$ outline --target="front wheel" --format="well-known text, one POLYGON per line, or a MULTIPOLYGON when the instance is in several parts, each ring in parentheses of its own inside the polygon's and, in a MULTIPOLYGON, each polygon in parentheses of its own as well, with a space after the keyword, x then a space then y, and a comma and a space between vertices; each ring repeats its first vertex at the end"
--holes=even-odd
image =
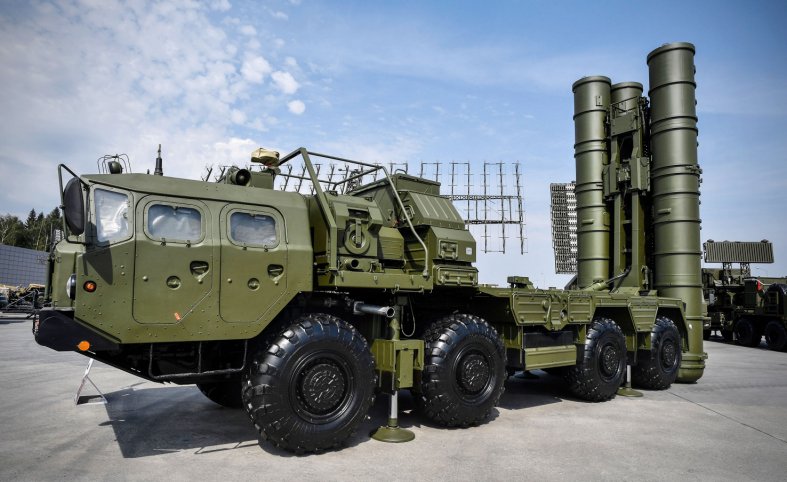
POLYGON ((454 314, 446 317, 432 324, 424 335, 426 346, 425 366, 423 370, 420 403, 423 413, 436 423, 449 427, 475 425, 487 418, 503 393, 506 376, 506 365, 505 348, 494 328, 481 318, 466 314, 454 314))
POLYGON ((271 345, 258 351, 243 381, 243 399, 246 410, 263 438, 286 450, 298 453, 318 451, 338 447, 348 439, 363 420, 374 400, 375 374, 373 358, 366 341, 353 326, 334 316, 325 314, 309 314, 299 318, 276 337, 271 345))
POLYGON ((677 378, 682 356, 681 341, 680 333, 673 321, 668 318, 661 316, 656 319, 651 334, 651 351, 641 351, 639 361, 632 371, 632 381, 639 386, 648 389, 662 390, 669 388, 677 378))
POLYGON ((588 328, 585 342, 583 358, 576 365, 566 368, 565 377, 570 391, 576 396, 586 401, 599 402, 608 400, 614 397, 625 376, 627 351, 624 333, 614 321, 605 317, 596 317, 588 328))

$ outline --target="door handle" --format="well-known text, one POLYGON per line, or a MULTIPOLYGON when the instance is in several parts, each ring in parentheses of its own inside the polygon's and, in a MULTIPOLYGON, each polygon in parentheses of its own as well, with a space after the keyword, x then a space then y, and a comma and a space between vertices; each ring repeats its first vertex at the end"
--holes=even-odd
POLYGON ((284 267, 282 265, 278 265, 274 264, 275 265, 269 265, 267 269, 268 274, 270 278, 277 278, 283 275, 284 271, 284 267))
POLYGON ((193 277, 200 281, 202 280, 209 271, 209 263, 205 261, 192 261, 190 264, 190 271, 193 277))

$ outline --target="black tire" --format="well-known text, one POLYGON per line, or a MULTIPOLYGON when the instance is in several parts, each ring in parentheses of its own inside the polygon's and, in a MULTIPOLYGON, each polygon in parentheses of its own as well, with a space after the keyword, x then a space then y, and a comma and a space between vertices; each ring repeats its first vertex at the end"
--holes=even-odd
POLYGON ((733 341, 734 336, 732 331, 728 330, 720 330, 721 335, 723 339, 725 342, 729 342, 733 341))
POLYGON ((704 329, 703 332, 703 340, 709 340, 711 336, 712 332, 712 330, 708 329, 704 329))
POLYGON ((506 363, 505 348, 495 329, 484 320, 476 316, 465 314, 453 314, 433 323, 424 334, 426 345, 425 367, 423 371, 419 404, 424 415, 437 424, 450 427, 475 425, 488 418, 493 407, 498 403, 503 392, 506 378, 506 363))
POLYGON ((209 399, 215 403, 224 407, 237 409, 243 407, 243 402, 241 392, 241 383, 240 379, 219 382, 215 382, 197 383, 196 385, 201 392, 209 399))
POLYGON ((609 400, 613 398, 624 379, 626 368, 627 351, 624 333, 614 321, 605 317, 596 317, 587 329, 587 333, 582 360, 576 365, 567 368, 564 375, 570 391, 577 397, 587 401, 598 402, 609 400))
POLYGON ((668 318, 660 316, 655 321, 651 334, 651 351, 639 351, 639 360, 632 370, 632 382, 640 387, 648 389, 661 390, 668 389, 677 377, 682 357, 681 336, 674 322, 668 318))
POLYGON ((782 322, 778 320, 772 320, 765 326, 764 334, 768 348, 775 351, 785 351, 787 348, 787 330, 782 322))
POLYGON ((376 378, 373 358, 367 342, 353 326, 334 316, 326 314, 308 314, 300 317, 276 337, 270 346, 258 350, 243 381, 243 403, 262 438, 283 449, 297 453, 312 452, 339 447, 350 437, 364 419, 373 402, 376 378))
POLYGON ((751 319, 747 318, 741 318, 734 324, 734 333, 738 344, 743 346, 754 347, 759 346, 762 338, 762 333, 751 319))

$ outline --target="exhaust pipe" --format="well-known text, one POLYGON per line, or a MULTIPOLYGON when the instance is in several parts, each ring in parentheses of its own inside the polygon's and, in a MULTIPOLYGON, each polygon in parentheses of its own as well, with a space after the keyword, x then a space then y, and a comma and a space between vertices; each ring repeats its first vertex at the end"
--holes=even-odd
POLYGON ((395 314, 395 309, 390 306, 383 306, 367 304, 362 302, 355 302, 353 305, 353 314, 366 314, 377 315, 382 316, 388 318, 393 318, 395 314))

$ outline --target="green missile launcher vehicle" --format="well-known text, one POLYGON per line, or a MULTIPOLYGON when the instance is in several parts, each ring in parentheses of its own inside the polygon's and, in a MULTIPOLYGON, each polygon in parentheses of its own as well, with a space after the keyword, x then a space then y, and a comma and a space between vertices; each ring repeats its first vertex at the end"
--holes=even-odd
POLYGON ((722 263, 722 269, 702 268, 704 295, 707 301, 709 317, 704 327, 704 338, 709 339, 713 331, 718 331, 726 342, 734 340, 739 344, 752 347, 759 346, 764 335, 768 349, 779 351, 787 350, 787 277, 753 277, 749 266, 753 263, 774 263, 772 244, 766 240, 759 242, 716 242, 709 240, 704 245, 706 262, 722 263), (732 269, 733 263, 740 263, 740 269, 732 269))
POLYGON ((222 405, 244 407, 264 439, 293 452, 311 452, 340 446, 363 421, 378 392, 391 395, 391 418, 373 437, 388 441, 405 441, 413 436, 397 426, 397 390, 411 389, 423 415, 439 425, 464 427, 484 421, 501 398, 506 378, 516 370, 559 369, 575 397, 594 402, 609 400, 629 381, 648 389, 667 389, 674 381, 697 381, 704 371, 703 321, 693 45, 681 43, 664 45, 650 54, 650 104, 637 83, 612 84, 607 77, 585 77, 574 84, 579 238, 578 290, 536 289, 526 276, 510 276, 507 288, 479 285, 476 243, 451 201, 440 193, 439 183, 404 174, 391 174, 384 167, 298 149, 284 156, 260 148, 251 155, 255 169, 229 168, 217 183, 164 177, 159 156, 154 175, 132 174, 116 159, 107 163, 107 173, 79 176, 62 164, 59 169, 66 236, 51 252, 48 294, 52 307, 40 311, 33 330, 39 344, 61 351, 75 351, 151 381, 196 385, 210 399, 222 405), (315 158, 350 163, 358 172, 338 182, 319 177, 315 158), (312 183, 312 195, 274 189, 274 179, 287 175, 312 183), (282 174, 289 162, 303 162, 304 175, 282 174), (376 180, 362 185, 358 181, 375 172, 376 180))

